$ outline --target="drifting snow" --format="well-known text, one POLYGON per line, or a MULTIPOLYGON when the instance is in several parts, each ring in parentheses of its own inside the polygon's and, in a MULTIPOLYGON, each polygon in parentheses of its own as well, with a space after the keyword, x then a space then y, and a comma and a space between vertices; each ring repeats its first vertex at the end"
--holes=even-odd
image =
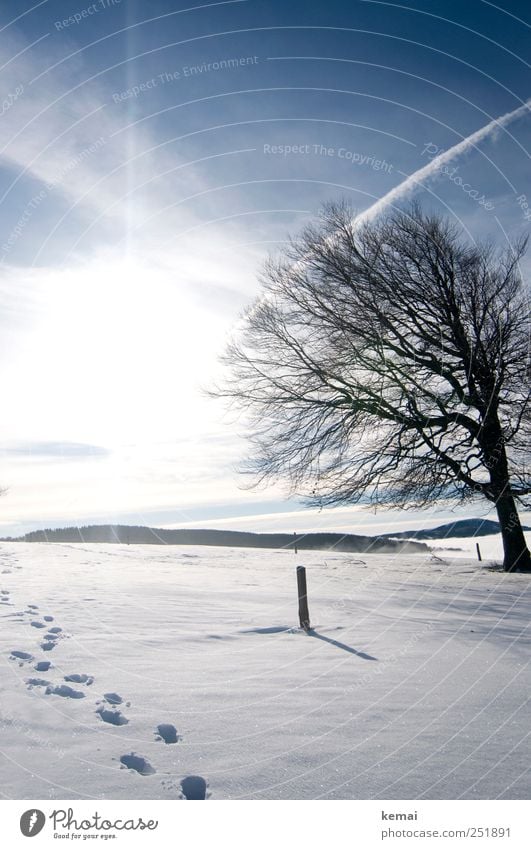
POLYGON ((353 555, 324 552, 293 553, 245 549, 66 544, 3 544, 0 550, 1 596, 11 601, 2 607, 0 748, 5 755, 0 780, 0 793, 16 799, 135 798, 189 799, 412 798, 527 798, 526 705, 530 576, 505 574, 473 559, 438 551, 436 555, 353 555), (312 630, 307 634, 298 628, 295 565, 306 565, 312 630), (35 619, 57 623, 43 642, 35 619), (46 679, 27 677, 31 671, 46 672, 46 679), (42 654, 54 649, 53 665, 42 654))

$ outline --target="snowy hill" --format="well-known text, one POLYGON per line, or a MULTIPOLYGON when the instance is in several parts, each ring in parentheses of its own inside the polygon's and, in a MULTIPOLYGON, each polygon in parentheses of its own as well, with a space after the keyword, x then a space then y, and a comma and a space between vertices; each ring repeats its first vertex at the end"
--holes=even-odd
POLYGON ((349 552, 364 552, 368 551, 391 553, 406 552, 417 553, 428 550, 426 545, 410 541, 398 542, 386 538, 351 534, 329 533, 321 532, 296 535, 284 533, 257 533, 209 529, 165 529, 140 526, 108 525, 91 525, 33 531, 16 540, 26 542, 115 543, 169 545, 197 545, 259 548, 292 549, 296 547, 300 550, 333 550, 349 552))
MULTIPOLYGON (((434 528, 415 530, 385 534, 381 535, 386 538, 401 539, 435 540, 449 538, 461 538, 489 536, 500 532, 500 526, 498 522, 485 519, 474 518, 460 520, 450 523, 444 524, 434 528)), ((530 527, 524 527, 524 531, 531 531, 530 527)))

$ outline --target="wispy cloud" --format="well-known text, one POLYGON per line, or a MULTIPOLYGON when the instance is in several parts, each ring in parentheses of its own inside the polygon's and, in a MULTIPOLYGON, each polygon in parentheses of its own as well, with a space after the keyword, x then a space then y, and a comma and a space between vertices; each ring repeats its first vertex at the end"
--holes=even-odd
MULTIPOLYGON (((110 244, 129 232, 141 231, 143 245, 150 239, 156 243, 182 228, 182 218, 190 225, 189 209, 185 217, 175 198, 198 195, 209 187, 203 172, 208 163, 199 155, 197 164, 176 148, 176 143, 158 136, 144 124, 124 133, 132 106, 129 102, 116 104, 111 97, 116 80, 111 73, 92 78, 88 61, 81 52, 66 66, 56 61, 60 56, 60 45, 50 39, 30 45, 22 35, 12 30, 9 42, 0 47, 0 65, 4 90, 10 95, 9 117, 5 116, 0 125, 0 164, 6 174, 0 196, 4 216, 10 209, 13 226, 24 212, 32 217, 5 260, 7 265, 24 246, 24 255, 40 263, 49 261, 46 252, 48 243, 60 242, 63 231, 71 230, 73 220, 79 228, 79 239, 85 243, 91 234, 96 242, 111 224, 110 244), (36 225, 44 207, 49 221, 44 240, 36 225), (32 204, 33 197, 40 192, 38 208, 32 204), (100 232, 95 232, 95 224, 99 224, 100 232)), ((9 222, 4 229, 9 237, 9 222)))
POLYGON ((29 442, 9 443, 1 447, 0 452, 6 455, 43 459, 70 459, 74 460, 91 459, 109 456, 110 452, 102 446, 71 442, 39 442, 27 441, 29 442))

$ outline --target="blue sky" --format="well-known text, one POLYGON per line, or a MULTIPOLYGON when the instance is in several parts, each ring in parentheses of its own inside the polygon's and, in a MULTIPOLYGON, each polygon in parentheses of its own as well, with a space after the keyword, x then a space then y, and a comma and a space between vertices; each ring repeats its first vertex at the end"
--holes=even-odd
MULTIPOLYGON (((285 501, 281 485, 262 491, 243 490, 235 466, 245 450, 245 425, 201 392, 219 373, 218 358, 243 309, 258 292, 257 273, 264 258, 317 213, 322 201, 345 196, 360 213, 394 190, 393 204, 414 197, 459 221, 470 239, 490 238, 502 245, 528 231, 531 206, 529 149, 531 78, 531 16, 524 2, 327 2, 226 2, 211 4, 98 0, 44 3, 6 2, 0 10, 0 66, 3 100, 0 110, 0 251, 2 420, 0 424, 1 482, 8 489, 0 503, 0 532, 11 535, 33 527, 106 521, 179 526, 185 524, 266 529, 364 529, 397 523, 437 522, 449 512, 444 506, 422 514, 368 514, 360 509, 301 513, 297 501, 285 501), (461 143, 483 127, 489 127, 475 142, 461 143), (395 189, 416 173, 408 191, 395 189), (441 154, 440 167, 425 168, 441 154)), ((488 508, 479 504, 466 512, 483 516, 488 508)))

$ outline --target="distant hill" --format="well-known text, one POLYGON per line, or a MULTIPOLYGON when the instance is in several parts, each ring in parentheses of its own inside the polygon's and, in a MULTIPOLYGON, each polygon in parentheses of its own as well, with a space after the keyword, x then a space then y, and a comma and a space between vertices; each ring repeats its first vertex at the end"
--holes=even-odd
MULTIPOLYGON (((460 520, 436 527, 437 528, 406 531, 397 533, 383 534, 381 536, 387 539, 402 539, 431 540, 449 538, 459 538, 480 537, 500 533, 500 526, 498 522, 477 518, 460 520)), ((530 527, 524 527, 524 531, 531 531, 530 527)))
POLYGON ((293 549, 295 544, 299 550, 333 550, 345 552, 406 553, 423 553, 429 548, 423 543, 405 541, 399 542, 387 538, 333 533, 310 533, 295 537, 293 534, 279 533, 273 534, 203 529, 162 529, 138 526, 110 525, 93 525, 84 527, 72 527, 34 531, 10 541, 19 542, 115 543, 130 544, 181 545, 196 545, 286 549, 293 549))

